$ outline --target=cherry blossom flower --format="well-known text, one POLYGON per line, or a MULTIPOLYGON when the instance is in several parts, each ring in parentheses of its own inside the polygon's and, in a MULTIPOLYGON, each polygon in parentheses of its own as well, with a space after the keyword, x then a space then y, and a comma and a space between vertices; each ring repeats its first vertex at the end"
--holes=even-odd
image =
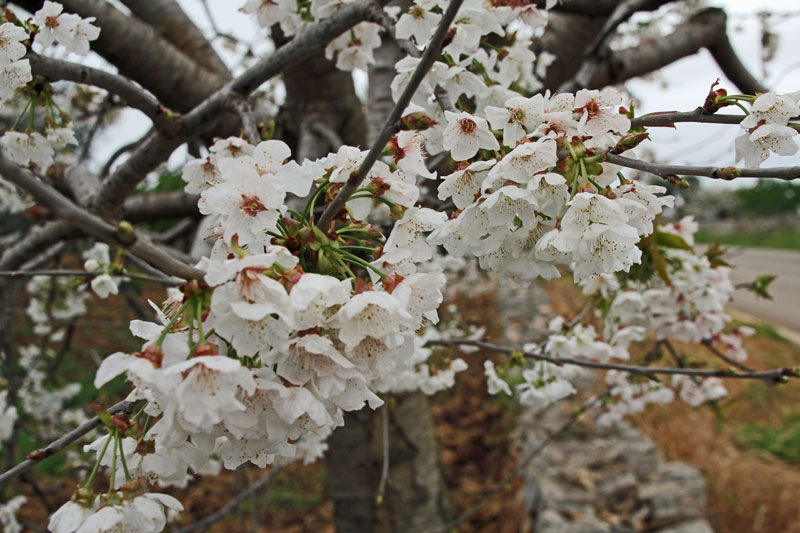
POLYGON ((8 131, 0 139, 0 144, 5 152, 6 156, 13 162, 25 166, 34 165, 42 171, 46 170, 53 162, 54 151, 47 139, 38 132, 24 133, 12 131, 8 131))
POLYGON ((489 129, 487 121, 484 119, 465 112, 457 113, 445 111, 448 124, 443 133, 443 144, 445 149, 451 151, 451 157, 458 162, 472 158, 481 148, 489 150, 499 150, 499 144, 489 129))

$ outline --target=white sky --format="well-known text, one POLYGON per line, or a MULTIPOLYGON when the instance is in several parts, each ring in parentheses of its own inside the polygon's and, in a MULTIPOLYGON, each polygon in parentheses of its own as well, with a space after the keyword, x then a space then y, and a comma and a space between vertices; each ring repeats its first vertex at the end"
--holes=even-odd
MULTIPOLYGON (((718 77, 730 92, 736 92, 733 85, 727 81, 708 52, 703 50, 693 56, 685 58, 662 70, 652 79, 630 81, 627 85, 632 95, 637 99, 639 113, 670 110, 690 110, 702 104, 711 83, 718 77)), ((734 126, 681 124, 677 130, 653 127, 650 131, 658 158, 676 164, 705 165, 734 165, 733 139, 742 131, 734 126)), ((712 4, 726 9, 729 15, 729 35, 740 58, 756 77, 762 74, 760 37, 760 23, 756 13, 766 9, 777 12, 800 11, 800 3, 796 0, 714 0, 712 4)), ((779 34, 778 48, 774 59, 767 68, 767 85, 782 93, 800 90, 800 58, 796 55, 800 47, 800 16, 793 16, 776 23, 773 29, 779 34)), ((235 7, 244 1, 209 0, 209 5, 220 32, 234 34, 251 43, 259 43, 264 32, 252 17, 242 14, 235 7)), ((123 128, 111 135, 104 135, 103 142, 97 143, 93 153, 100 165, 118 147, 137 138, 147 130, 149 122, 138 111, 128 111, 125 115, 123 128)), ((206 14, 199 0, 177 0, 203 30, 211 31, 206 14)), ((762 166, 777 166, 800 165, 800 154, 786 157, 773 155, 762 166)), ((227 60, 236 57, 223 48, 224 40, 218 39, 214 44, 227 60)), ((706 179, 715 186, 731 186, 731 184, 706 179)), ((173 159, 177 164, 185 155, 176 153, 173 159)), ((751 181, 739 180, 734 185, 749 185, 751 181)), ((267 53, 262 46, 257 52, 267 53)), ((357 81, 366 77, 357 75, 357 81)))

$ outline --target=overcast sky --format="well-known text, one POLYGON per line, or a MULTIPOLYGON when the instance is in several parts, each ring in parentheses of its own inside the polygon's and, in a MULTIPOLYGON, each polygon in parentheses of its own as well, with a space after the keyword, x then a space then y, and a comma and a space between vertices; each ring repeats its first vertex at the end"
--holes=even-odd
MULTIPOLYGON (((638 100, 640 113, 668 110, 690 110, 702 104, 709 86, 717 77, 721 78, 724 87, 735 89, 725 78, 708 52, 703 50, 693 56, 685 58, 660 71, 650 80, 631 80, 627 85, 631 93, 638 100)), ((733 139, 742 131, 733 126, 699 125, 685 124, 675 130, 664 128, 652 128, 651 132, 659 159, 669 160, 672 164, 719 165, 734 165, 733 139)), ((784 13, 800 13, 800 3, 795 0, 715 0, 712 4, 726 9, 729 14, 729 34, 739 56, 753 74, 760 78, 764 69, 760 59, 761 27, 757 13, 762 10, 784 13)), ((800 90, 800 57, 796 54, 800 47, 800 16, 792 15, 775 22, 773 29, 780 36, 774 60, 766 68, 766 84, 782 93, 800 90)), ((209 5, 220 33, 233 33, 252 43, 260 43, 263 30, 257 27, 253 18, 240 13, 233 6, 245 3, 225 0, 209 0, 209 5)), ((120 145, 137 138, 147 130, 148 122, 140 113, 132 111, 126 114, 124 131, 120 131, 119 135, 105 136, 109 141, 97 146, 94 151, 97 161, 101 162, 120 145)), ((206 13, 199 0, 178 0, 200 28, 211 31, 206 13)), ((762 166, 800 165, 800 154, 786 157, 772 155, 762 166)), ((218 46, 221 52, 229 57, 234 57, 218 46)), ((749 181, 741 180, 736 184, 749 184, 749 181)), ((269 51, 262 47, 258 52, 265 53, 269 51)), ((716 181, 715 185, 727 185, 716 181)))

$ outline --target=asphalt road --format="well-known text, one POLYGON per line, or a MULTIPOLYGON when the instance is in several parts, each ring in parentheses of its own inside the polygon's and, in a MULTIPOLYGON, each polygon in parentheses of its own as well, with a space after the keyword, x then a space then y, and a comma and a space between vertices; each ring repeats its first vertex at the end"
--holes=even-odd
POLYGON ((737 290, 730 306, 733 310, 743 312, 767 323, 774 324, 800 334, 800 252, 762 248, 730 247, 726 258, 736 267, 731 274, 734 283, 753 281, 758 274, 772 274, 777 276, 769 291, 774 299, 770 300, 756 297, 751 291, 737 290))

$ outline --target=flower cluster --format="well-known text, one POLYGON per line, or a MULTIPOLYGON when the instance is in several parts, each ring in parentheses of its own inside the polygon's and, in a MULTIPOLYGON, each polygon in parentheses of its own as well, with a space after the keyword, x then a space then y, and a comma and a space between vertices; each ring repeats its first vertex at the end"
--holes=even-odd
MULTIPOLYGON (((92 24, 94 17, 84 19, 75 14, 62 13, 63 5, 48 0, 34 15, 33 19, 24 23, 14 17, 0 25, 0 101, 8 100, 17 90, 27 87, 33 79, 29 60, 22 58, 27 54, 31 35, 36 46, 47 50, 56 41, 65 47, 68 52, 84 55, 88 54, 90 41, 97 39, 101 30, 92 24)), ((53 99, 52 88, 48 83, 37 86, 32 84, 26 91, 27 102, 11 131, 5 132, 0 140, 5 156, 17 164, 34 167, 44 171, 53 164, 55 151, 64 149, 68 145, 78 145, 69 116, 62 112, 53 99), (43 105, 45 130, 43 134, 35 130, 34 118, 36 105, 43 105), (14 131, 27 113, 27 128, 23 131, 14 131)), ((6 18, 12 14, 6 11, 6 18)))
POLYGON ((493 150, 491 160, 464 161, 455 173, 445 176, 438 189, 440 200, 452 199, 458 214, 431 235, 431 243, 443 245, 454 256, 472 255, 478 257, 483 268, 505 273, 521 281, 559 276, 556 265, 570 265, 577 280, 585 280, 601 274, 628 271, 632 265, 641 261, 640 239, 653 232, 653 221, 665 206, 672 206, 672 197, 659 196, 665 188, 617 178, 617 168, 602 162, 600 151, 614 148, 629 128, 630 120, 611 109, 622 100, 612 88, 601 91, 582 90, 575 94, 510 98, 503 108, 485 108, 493 127, 503 128, 503 144, 513 145, 501 151, 485 120, 467 113, 448 114, 448 124, 443 133, 444 143, 456 160, 472 159, 480 149, 493 150), (566 146, 571 152, 569 158, 559 159, 559 146, 566 146))
POLYGON ((800 91, 788 94, 778 95, 773 91, 762 94, 752 100, 752 110, 740 123, 740 127, 747 132, 735 139, 736 161, 744 159, 746 167, 759 167, 769 156, 771 152, 781 155, 792 155, 798 152, 798 146, 794 138, 798 134, 798 130, 788 125, 790 119, 800 116, 800 91))
MULTIPOLYGON (((602 274, 581 280, 582 291, 591 298, 602 326, 598 332, 593 325, 568 324, 561 316, 551 320, 549 337, 541 343, 525 345, 525 351, 556 359, 605 363, 628 360, 630 344, 644 340, 650 332, 656 335, 658 346, 670 338, 688 342, 716 343, 727 357, 742 361, 747 357, 741 339, 753 333, 750 327, 737 327, 725 334, 722 329, 730 319, 724 310, 733 292, 729 267, 719 258, 720 250, 713 248, 701 256, 692 250, 697 223, 687 217, 677 222, 658 224, 650 241, 641 246, 647 262, 628 275, 602 274)), ((510 384, 516 381, 514 370, 522 366, 521 381, 515 388, 521 402, 537 407, 544 407, 575 392, 575 385, 587 372, 574 364, 556 365, 546 361, 528 362, 524 359, 511 357, 501 366, 499 374, 491 362, 484 365, 490 394, 513 394, 510 384)), ((668 403, 675 395, 673 389, 643 377, 611 369, 606 375, 606 382, 610 387, 609 394, 612 399, 599 419, 600 423, 607 424, 643 410, 648 403, 668 403)), ((674 376, 671 383, 682 400, 693 406, 724 398, 728 392, 718 378, 674 376)))

